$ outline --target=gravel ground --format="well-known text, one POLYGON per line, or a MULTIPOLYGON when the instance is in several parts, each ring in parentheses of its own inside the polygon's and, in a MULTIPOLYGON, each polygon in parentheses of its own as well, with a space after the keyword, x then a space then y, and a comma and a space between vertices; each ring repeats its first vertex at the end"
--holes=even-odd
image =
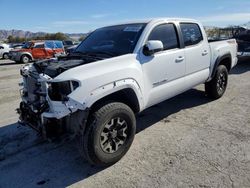
POLYGON ((187 92, 153 107, 137 116, 137 133, 133 144, 129 151, 123 159, 109 168, 97 168, 90 165, 80 156, 75 141, 58 141, 53 143, 43 141, 34 131, 27 127, 20 126, 16 123, 18 118, 15 112, 19 102, 19 92, 18 88, 20 64, 15 64, 9 61, 0 60, 0 188, 17 187, 64 187, 68 186, 75 187, 140 187, 144 188, 159 187, 197 187, 201 188, 218 187, 250 187, 250 66, 250 62, 239 63, 232 71, 229 77, 229 86, 224 96, 220 100, 212 101, 204 96, 203 86, 199 86, 187 92))

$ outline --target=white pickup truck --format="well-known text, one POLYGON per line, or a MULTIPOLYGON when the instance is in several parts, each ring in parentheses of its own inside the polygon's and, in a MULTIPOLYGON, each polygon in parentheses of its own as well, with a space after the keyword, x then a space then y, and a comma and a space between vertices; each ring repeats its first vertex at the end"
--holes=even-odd
POLYGON ((235 39, 209 43, 202 25, 198 21, 187 19, 173 19, 163 18, 132 22, 104 27, 94 31, 68 56, 55 59, 39 61, 25 66, 21 69, 22 80, 21 89, 22 101, 18 110, 20 117, 20 123, 26 124, 43 133, 46 138, 56 134, 71 133, 80 137, 82 148, 88 161, 97 165, 111 165, 123 157, 131 145, 136 131, 136 121, 135 114, 140 112, 154 105, 188 90, 200 84, 205 84, 205 91, 208 96, 217 99, 223 95, 226 89, 228 80, 228 72, 237 64, 237 45, 235 39))

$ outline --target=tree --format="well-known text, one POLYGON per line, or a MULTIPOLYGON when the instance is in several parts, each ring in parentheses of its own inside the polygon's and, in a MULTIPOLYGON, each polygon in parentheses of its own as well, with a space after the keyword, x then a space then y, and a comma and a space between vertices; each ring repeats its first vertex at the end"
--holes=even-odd
POLYGON ((19 43, 24 42, 28 39, 19 37, 13 37, 11 34, 10 37, 9 35, 7 39, 8 43, 19 43))
POLYGON ((8 43, 12 43, 14 41, 14 37, 11 35, 9 35, 7 39, 8 41, 8 43))
POLYGON ((77 40, 82 41, 86 38, 86 36, 82 36, 77 40))

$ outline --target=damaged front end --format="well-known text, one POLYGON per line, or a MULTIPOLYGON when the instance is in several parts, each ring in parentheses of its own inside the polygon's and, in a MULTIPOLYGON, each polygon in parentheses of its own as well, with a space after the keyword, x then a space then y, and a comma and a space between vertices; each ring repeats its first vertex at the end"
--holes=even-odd
MULTIPOLYGON (((43 67, 44 70, 37 66, 39 65, 34 63, 33 65, 26 65, 19 71, 23 78, 23 82, 19 85, 21 86, 20 92, 22 100, 20 106, 17 110, 20 116, 20 123, 23 124, 28 125, 44 135, 45 138, 51 137, 58 136, 64 133, 71 133, 75 134, 79 132, 79 130, 84 128, 85 121, 88 115, 88 110, 84 109, 83 105, 68 96, 81 85, 77 80, 58 80, 44 73, 46 69, 43 67)), ((56 76, 54 72, 52 76, 56 76)), ((47 61, 53 61, 52 59, 47 61)))

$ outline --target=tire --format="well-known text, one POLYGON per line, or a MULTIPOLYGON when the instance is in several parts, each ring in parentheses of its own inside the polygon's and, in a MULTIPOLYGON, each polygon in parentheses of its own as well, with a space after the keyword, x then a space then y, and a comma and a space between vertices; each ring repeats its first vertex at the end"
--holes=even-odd
POLYGON ((3 59, 8 59, 9 58, 8 53, 4 53, 3 55, 3 59))
POLYGON ((22 55, 21 58, 21 62, 25 64, 29 63, 31 59, 30 58, 28 55, 22 55))
POLYGON ((83 136, 83 141, 82 145, 85 158, 92 164, 99 166, 109 166, 115 163, 121 159, 126 153, 129 149, 133 141, 136 129, 136 121, 135 116, 132 110, 126 105, 122 103, 116 102, 112 102, 103 106, 97 110, 92 114, 90 122, 87 126, 85 134, 83 136))
POLYGON ((218 98, 222 97, 226 90, 228 81, 228 72, 227 68, 223 65, 219 65, 217 68, 214 78, 210 81, 206 83, 205 84, 205 91, 208 96, 209 97, 213 99, 220 99, 218 98))

